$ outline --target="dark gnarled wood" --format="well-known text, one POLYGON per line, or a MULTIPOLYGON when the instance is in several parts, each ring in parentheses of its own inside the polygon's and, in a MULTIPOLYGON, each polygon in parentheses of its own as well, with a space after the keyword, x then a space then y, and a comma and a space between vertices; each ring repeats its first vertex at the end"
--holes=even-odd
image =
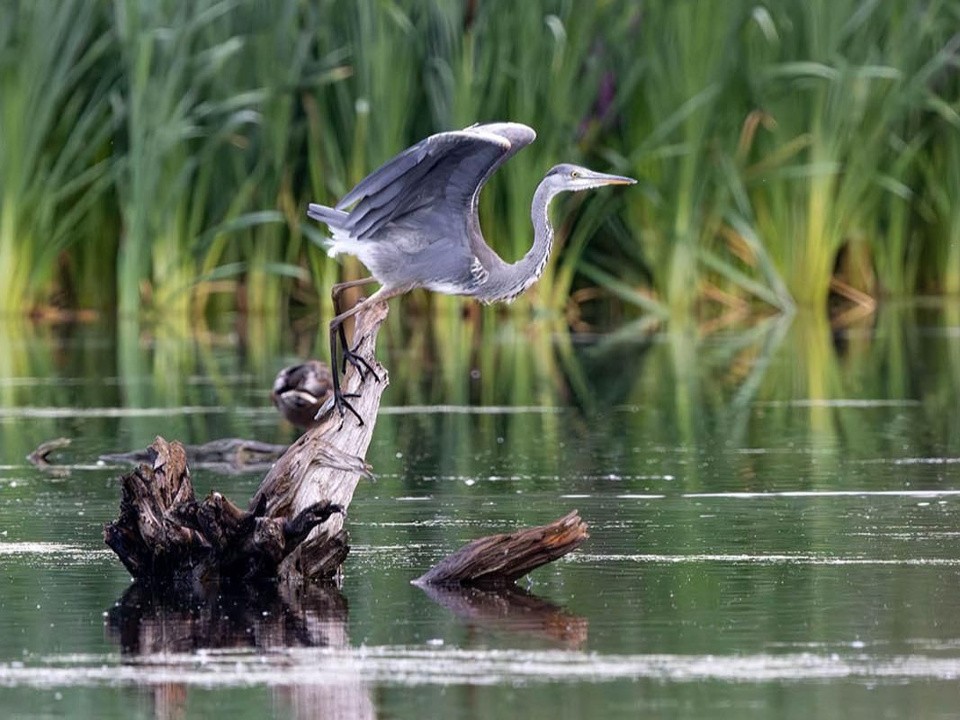
POLYGON ((343 508, 323 500, 308 506, 290 518, 272 518, 265 515, 265 502, 250 511, 240 509, 221 494, 214 492, 201 501, 196 501, 183 446, 177 442, 169 443, 159 436, 150 447, 151 461, 123 477, 120 517, 104 528, 104 539, 136 579, 146 583, 168 582, 192 584, 214 579, 251 581, 275 577, 279 565, 314 529, 343 508))
POLYGON ((580 546, 588 538, 587 527, 575 510, 565 516, 547 525, 523 529, 507 534, 501 534, 477 539, 447 557, 413 583, 419 585, 470 585, 480 587, 492 587, 508 585, 534 569, 559 558, 580 546))
POLYGON ((120 516, 104 528, 104 538, 134 577, 144 583, 205 583, 209 581, 312 580, 334 577, 348 550, 342 519, 360 478, 369 475, 369 467, 362 459, 370 442, 388 374, 374 359, 376 334, 387 313, 386 305, 377 304, 358 314, 355 333, 356 350, 376 371, 380 382, 367 376, 365 383, 354 367, 345 375, 344 392, 356 394, 350 401, 366 422, 331 411, 286 450, 265 478, 245 510, 215 491, 201 501, 196 499, 190 478, 187 453, 182 444, 158 438, 147 452, 147 462, 123 477, 120 516))

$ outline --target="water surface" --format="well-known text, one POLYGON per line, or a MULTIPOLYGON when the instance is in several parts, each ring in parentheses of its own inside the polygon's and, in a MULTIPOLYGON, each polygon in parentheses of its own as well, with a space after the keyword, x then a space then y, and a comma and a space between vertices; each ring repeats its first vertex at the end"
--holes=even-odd
MULTIPOLYGON (((163 606, 133 595, 128 574, 102 543, 101 527, 118 513, 120 466, 96 462, 100 454, 144 447, 158 434, 194 443, 231 436, 286 443, 295 435, 270 409, 267 390, 277 369, 303 355, 303 342, 260 344, 228 334, 178 336, 93 325, 68 328, 4 327, 7 351, 0 376, 0 705, 13 717, 164 717, 201 715, 326 717, 565 718, 588 717, 950 717, 960 704, 960 316, 949 307, 887 307, 870 325, 842 330, 803 317, 705 335, 684 327, 650 337, 633 330, 573 340, 551 328, 514 326, 452 348, 449 338, 400 346, 392 327, 385 334, 384 355, 393 375, 369 456, 378 478, 360 485, 348 518, 353 548, 341 588, 288 597, 224 598, 206 607, 163 606), (551 521, 575 507, 589 523, 591 538, 578 552, 537 571, 514 593, 427 594, 409 583, 443 555, 476 536, 551 521), (61 467, 41 471, 24 459, 37 444, 59 436, 73 441, 52 457, 61 467)), ((195 471, 198 493, 216 488, 242 503, 263 475, 220 468, 195 471)))

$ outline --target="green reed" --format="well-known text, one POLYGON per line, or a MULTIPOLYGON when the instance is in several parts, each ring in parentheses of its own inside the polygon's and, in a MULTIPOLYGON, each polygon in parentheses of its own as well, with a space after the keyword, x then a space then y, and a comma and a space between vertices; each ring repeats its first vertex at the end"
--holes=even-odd
MULTIPOLYGON (((204 0, 193 4, 115 0, 111 3, 7 3, 0 29, 0 179, 0 266, 5 276, 0 310, 19 311, 51 302, 193 318, 237 308, 283 316, 291 309, 329 312, 328 286, 363 272, 353 261, 333 262, 323 252, 325 230, 303 217, 306 201, 333 203, 356 181, 400 149, 432 132, 489 120, 515 120, 535 126, 539 140, 500 170, 482 197, 480 215, 486 238, 506 259, 518 259, 530 245, 529 200, 548 167, 566 159, 638 176, 638 187, 565 197, 553 209, 558 228, 554 261, 517 308, 581 318, 596 286, 609 301, 657 317, 727 319, 762 308, 824 307, 833 282, 873 293, 960 292, 958 227, 956 36, 960 0, 934 0, 924 4, 851 0, 785 3, 606 0, 595 4, 553 0, 532 3, 389 0, 258 3, 248 0, 204 0)), ((463 302, 413 297, 411 307, 429 307, 446 334, 462 321, 463 302)))
POLYGON ((219 80, 237 60, 246 38, 235 35, 228 18, 236 9, 236 3, 209 0, 188 6, 177 3, 141 3, 134 0, 116 0, 114 9, 124 81, 115 105, 126 133, 117 158, 117 189, 124 228, 117 265, 119 312, 129 316, 145 306, 183 317, 190 312, 191 290, 200 278, 201 261, 193 251, 200 235, 239 216, 235 197, 244 195, 239 183, 221 184, 221 174, 233 155, 241 154, 243 131, 258 119, 251 106, 262 99, 262 93, 240 84, 224 91, 219 80))
POLYGON ((28 311, 49 301, 58 290, 57 264, 60 253, 75 240, 74 228, 102 197, 108 169, 102 154, 110 124, 106 122, 108 96, 116 76, 104 59, 110 44, 110 34, 93 3, 42 1, 5 3, 0 21, 0 225, 0 313, 28 311))
POLYGON ((800 305, 824 307, 838 252, 863 238, 871 253, 902 253, 904 249, 885 244, 875 219, 890 198, 910 196, 903 180, 911 170, 910 163, 897 163, 912 138, 903 136, 912 113, 926 101, 933 79, 948 58, 929 31, 941 21, 941 2, 913 7, 908 5, 847 1, 785 5, 773 20, 777 29, 776 41, 754 49, 749 67, 758 98, 771 121, 769 129, 759 133, 754 149, 757 164, 747 171, 757 228, 800 305), (795 147, 794 155, 782 164, 765 162, 780 148, 795 147))
POLYGON ((920 160, 924 192, 931 213, 932 233, 936 241, 928 243, 925 270, 928 287, 935 291, 955 296, 960 294, 960 113, 960 98, 953 106, 943 108, 945 119, 936 125, 938 140, 930 143, 920 160))
MULTIPOLYGON (((645 268, 659 301, 675 315, 689 315, 699 294, 702 274, 698 254, 712 244, 723 210, 721 159, 733 152, 745 114, 742 94, 736 86, 741 67, 737 51, 738 38, 747 17, 747 4, 681 2, 651 2, 638 11, 632 30, 622 44, 625 92, 621 99, 624 117, 623 160, 642 182, 642 189, 628 206, 633 247, 621 252, 642 260, 634 263, 630 277, 637 281, 645 268), (630 47, 637 49, 637 59, 629 65, 630 47)), ((613 264, 607 263, 605 270, 612 275, 613 264)))

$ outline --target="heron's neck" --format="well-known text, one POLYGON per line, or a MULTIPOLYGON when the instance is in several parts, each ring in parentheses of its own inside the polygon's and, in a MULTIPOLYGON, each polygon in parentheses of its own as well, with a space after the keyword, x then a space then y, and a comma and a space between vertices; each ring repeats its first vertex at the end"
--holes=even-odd
MULTIPOLYGON (((488 301, 503 301, 510 302, 534 284, 543 272, 551 252, 554 234, 548 211, 550 202, 557 193, 555 189, 549 187, 545 179, 539 185, 534 195, 531 211, 531 216, 534 232, 534 241, 529 251, 517 262, 510 264, 505 263, 496 279, 496 286, 490 288, 488 301)), ((491 280, 495 279, 491 273, 491 280)))

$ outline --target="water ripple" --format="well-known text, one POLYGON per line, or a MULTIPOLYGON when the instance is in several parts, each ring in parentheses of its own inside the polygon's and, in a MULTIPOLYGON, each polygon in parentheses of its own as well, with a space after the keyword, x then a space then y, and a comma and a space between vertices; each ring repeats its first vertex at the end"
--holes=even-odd
POLYGON ((740 655, 683 655, 659 654, 607 655, 565 651, 481 650, 445 649, 385 646, 336 649, 287 649, 267 654, 227 651, 150 655, 120 660, 114 655, 49 656, 36 663, 0 663, 0 686, 57 687, 151 685, 171 683, 216 687, 298 685, 331 685, 365 683, 404 685, 523 685, 553 682, 603 682, 645 679, 677 683, 711 681, 751 683, 850 679, 871 683, 960 679, 960 659, 915 654, 887 656, 811 652, 740 655))
POLYGON ((960 566, 960 558, 878 558, 801 554, 679 554, 675 555, 663 554, 602 554, 576 553, 564 559, 575 562, 627 562, 665 564, 698 563, 767 564, 836 565, 907 566, 939 566, 956 567, 960 566))

